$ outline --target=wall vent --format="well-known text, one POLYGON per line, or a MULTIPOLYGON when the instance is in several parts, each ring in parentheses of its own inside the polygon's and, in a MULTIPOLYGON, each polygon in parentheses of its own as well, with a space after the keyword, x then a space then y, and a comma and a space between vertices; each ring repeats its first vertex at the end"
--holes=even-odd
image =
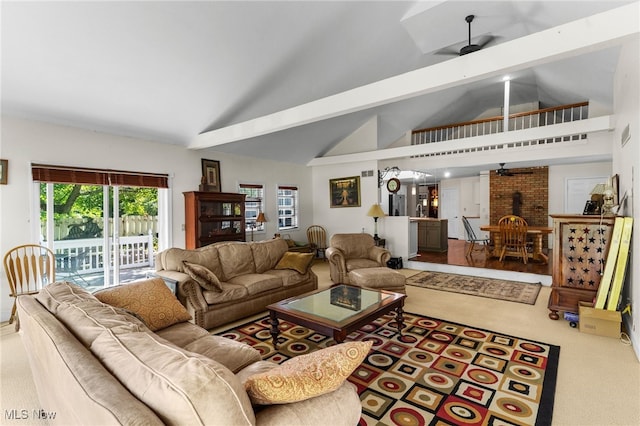
POLYGON ((374 173, 374 171, 372 170, 366 170, 361 172, 361 177, 373 177, 374 173))

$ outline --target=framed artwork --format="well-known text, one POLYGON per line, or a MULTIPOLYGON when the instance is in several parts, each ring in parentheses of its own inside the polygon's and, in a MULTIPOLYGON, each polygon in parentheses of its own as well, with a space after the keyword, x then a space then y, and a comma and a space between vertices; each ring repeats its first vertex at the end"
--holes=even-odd
POLYGON ((361 309, 361 290, 360 288, 342 285, 332 288, 330 294, 330 303, 333 305, 346 308, 351 310, 358 311, 361 309))
POLYGON ((613 189, 614 193, 614 197, 613 204, 615 205, 619 205, 620 196, 619 195, 619 176, 620 175, 616 174, 611 177, 611 186, 613 189))
POLYGON ((345 207, 360 207, 361 203, 360 196, 360 176, 354 176, 352 177, 347 177, 334 179, 330 179, 329 183, 330 187, 330 208, 345 207))
POLYGON ((201 191, 210 192, 221 192, 220 167, 220 162, 215 160, 202 159, 202 176, 200 188, 201 191))
POLYGON ((8 160, 2 159, 0 159, 0 184, 6 185, 7 183, 8 177, 7 179, 8 173, 8 160))

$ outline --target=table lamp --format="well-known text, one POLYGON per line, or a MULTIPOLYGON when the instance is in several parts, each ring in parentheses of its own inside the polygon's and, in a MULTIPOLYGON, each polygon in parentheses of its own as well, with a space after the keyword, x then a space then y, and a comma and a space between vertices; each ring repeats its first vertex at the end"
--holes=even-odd
POLYGON ((367 216, 375 218, 374 219, 374 240, 379 240, 379 237, 377 233, 377 221, 379 217, 384 217, 385 215, 380 205, 376 203, 371 206, 367 213, 367 216))
POLYGON ((267 221, 266 218, 263 212, 259 212, 259 213, 255 221, 251 226, 251 241, 254 241, 254 230, 259 222, 260 224, 268 222, 267 221))

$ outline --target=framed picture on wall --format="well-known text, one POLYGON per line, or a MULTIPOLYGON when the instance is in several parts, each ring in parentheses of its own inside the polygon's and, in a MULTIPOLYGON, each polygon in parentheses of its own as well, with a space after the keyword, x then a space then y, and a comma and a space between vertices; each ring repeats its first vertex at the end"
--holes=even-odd
POLYGON ((201 191, 210 192, 221 192, 220 169, 220 162, 215 160, 202 159, 202 175, 200 189, 201 191))
POLYGON ((352 176, 354 177, 349 177, 330 179, 329 186, 330 184, 330 208, 347 207, 360 207, 361 203, 360 196, 360 176, 352 176))
POLYGON ((8 160, 4 159, 0 159, 0 184, 6 185, 8 180, 8 160))

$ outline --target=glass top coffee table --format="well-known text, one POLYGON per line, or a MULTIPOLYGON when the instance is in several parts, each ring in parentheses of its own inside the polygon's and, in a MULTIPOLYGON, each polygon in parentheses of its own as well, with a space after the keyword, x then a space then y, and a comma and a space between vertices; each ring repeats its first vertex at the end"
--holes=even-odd
POLYGON ((276 348, 279 331, 279 318, 314 330, 328 336, 332 336, 337 343, 343 342, 348 334, 369 323, 388 312, 395 311, 395 322, 400 334, 403 327, 403 306, 406 295, 382 290, 381 291, 340 284, 327 289, 315 291, 287 299, 268 306, 274 348, 276 348))

